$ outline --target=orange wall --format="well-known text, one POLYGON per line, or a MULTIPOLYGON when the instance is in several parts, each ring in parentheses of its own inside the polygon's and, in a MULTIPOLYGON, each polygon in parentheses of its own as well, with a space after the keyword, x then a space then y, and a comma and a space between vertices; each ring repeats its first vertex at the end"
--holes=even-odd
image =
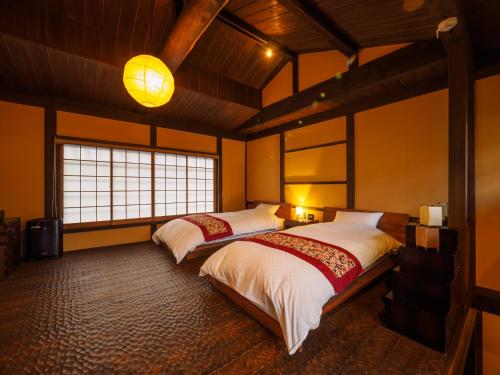
POLYGON ((361 50, 358 55, 359 61, 359 65, 362 65, 395 51, 408 45, 409 44, 398 44, 394 45, 390 45, 377 47, 366 48, 361 50))
POLYGON ((245 142, 226 139, 222 139, 222 182, 223 186, 222 195, 222 205, 223 211, 233 211, 245 209, 245 142))
POLYGON ((159 147, 163 147, 186 150, 193 151, 208 152, 215 153, 217 150, 216 141, 216 137, 171 129, 163 128, 158 127, 157 130, 157 144, 159 147))
MULTIPOLYGON (((500 74, 476 82, 476 211, 476 281, 478 285, 500 291, 500 276, 497 271, 500 266, 500 253, 498 249, 498 237, 497 233, 500 226, 500 98, 498 94, 500 90, 500 74)), ((484 314, 484 326, 483 330, 484 342, 484 374, 500 374, 500 317, 489 314, 484 314)))
POLYGON ((263 88, 262 93, 262 103, 264 107, 265 107, 287 97, 293 94, 292 74, 292 63, 288 62, 274 78, 263 88))
POLYGON ((150 225, 145 226, 113 229, 89 232, 71 233, 64 235, 64 251, 69 251, 115 245, 146 241, 150 239, 150 225))
POLYGON ((356 207, 360 209, 379 210, 407 213, 413 216, 418 216, 418 206, 425 204, 430 204, 447 201, 448 187, 448 120, 447 89, 437 92, 359 113, 355 115, 355 169, 356 181, 355 185, 356 207))
POLYGON ((323 51, 325 52, 308 53, 299 55, 299 91, 301 91, 333 77, 348 70, 347 59, 344 55, 337 51, 323 51))
POLYGON ((247 143, 247 198, 249 201, 253 200, 276 201, 280 201, 280 165, 279 142, 279 135, 275 135, 258 139, 247 143))
POLYGON ((44 216, 44 109, 35 107, 4 102, 0 102, 0 180, 0 209, 5 210, 6 217, 21 217, 23 223, 27 220, 44 216))

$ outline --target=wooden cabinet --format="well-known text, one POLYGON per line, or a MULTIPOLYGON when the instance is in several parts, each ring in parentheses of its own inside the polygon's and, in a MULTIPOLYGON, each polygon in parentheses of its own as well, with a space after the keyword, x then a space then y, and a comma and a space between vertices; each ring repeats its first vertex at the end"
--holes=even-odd
POLYGON ((392 290, 384 298, 385 307, 383 318, 386 326, 398 332, 438 351, 445 352, 454 326, 458 308, 457 304, 459 289, 457 255, 457 231, 452 229, 440 228, 439 233, 439 248, 433 249, 426 249, 415 246, 415 226, 410 224, 407 228, 407 238, 406 247, 401 248, 399 254, 399 266, 392 271, 392 290))
POLYGON ((13 218, 9 219, 5 219, 3 223, 0 223, 0 279, 10 275, 17 267, 21 261, 21 229, 20 218, 13 218))

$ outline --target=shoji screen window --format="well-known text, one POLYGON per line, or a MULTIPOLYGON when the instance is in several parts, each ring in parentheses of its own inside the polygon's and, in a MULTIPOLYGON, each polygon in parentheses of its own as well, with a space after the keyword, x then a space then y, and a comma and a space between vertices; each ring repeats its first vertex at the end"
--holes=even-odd
POLYGON ((65 144, 63 148, 63 215, 65 223, 78 223, 102 221, 109 221, 111 217, 111 150, 106 148, 65 144))
POLYGON ((214 204, 214 158, 205 157, 189 156, 188 159, 188 213, 193 213, 214 212, 215 205, 214 204))
POLYGON ((155 157, 155 216, 159 217, 163 216, 180 215, 186 214, 187 210, 186 206, 187 202, 186 184, 187 172, 186 167, 187 159, 186 155, 167 154, 156 152, 155 157))
POLYGON ((149 152, 119 149, 113 149, 112 161, 113 167, 113 183, 112 187, 113 195, 113 220, 141 218, 151 217, 151 153, 149 152))

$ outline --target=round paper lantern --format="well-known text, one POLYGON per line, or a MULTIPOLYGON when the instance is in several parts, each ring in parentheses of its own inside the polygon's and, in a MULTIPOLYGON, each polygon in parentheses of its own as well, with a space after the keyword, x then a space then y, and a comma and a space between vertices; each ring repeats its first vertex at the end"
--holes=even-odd
POLYGON ((131 96, 140 104, 147 107, 157 107, 166 104, 172 97, 174 90, 174 79, 172 74, 165 64, 159 59, 150 55, 139 55, 130 59, 126 64, 124 69, 123 80, 126 89, 131 96))

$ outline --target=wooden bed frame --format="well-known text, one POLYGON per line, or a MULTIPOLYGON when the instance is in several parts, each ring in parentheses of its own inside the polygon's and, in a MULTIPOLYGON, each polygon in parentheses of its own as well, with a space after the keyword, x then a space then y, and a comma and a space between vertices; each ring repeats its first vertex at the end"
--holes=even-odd
MULTIPOLYGON (((207 257, 209 256, 226 245, 238 239, 232 239, 204 244, 197 247, 192 251, 188 253, 182 261, 182 263, 193 261, 198 259, 207 257)), ((290 219, 291 211, 291 205, 287 203, 272 202, 262 201, 254 201, 250 202, 247 202, 247 208, 254 208, 261 203, 281 205, 276 214, 276 216, 283 219, 290 219)), ((162 243, 162 246, 172 252, 170 248, 166 245, 162 243)))
MULTIPOLYGON (((386 274, 396 266, 398 261, 396 252, 392 252, 378 260, 373 266, 369 268, 355 280, 341 293, 333 297, 323 306, 322 315, 323 315, 333 310, 349 300, 382 276, 386 274)), ((247 312, 251 316, 261 323, 265 327, 276 335, 284 340, 281 328, 279 322, 241 295, 229 287, 213 278, 209 277, 211 283, 215 287, 247 312)), ((403 243, 405 238, 405 227, 409 220, 409 215, 405 214, 391 213, 384 213, 377 227, 403 243)), ((323 222, 333 221, 337 211, 370 212, 358 210, 326 207, 324 210, 323 222)))

